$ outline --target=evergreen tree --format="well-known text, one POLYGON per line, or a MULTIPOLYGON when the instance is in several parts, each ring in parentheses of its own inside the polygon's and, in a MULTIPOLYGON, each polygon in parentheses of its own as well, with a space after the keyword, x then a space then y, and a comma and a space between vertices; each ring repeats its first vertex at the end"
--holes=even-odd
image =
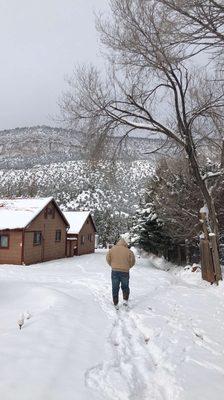
POLYGON ((169 237, 164 230, 164 227, 162 223, 158 218, 156 213, 154 212, 152 204, 148 203, 142 205, 136 210, 136 214, 133 220, 133 226, 130 231, 132 243, 138 246, 147 252, 151 252, 158 255, 165 255, 169 246, 171 242, 169 237))

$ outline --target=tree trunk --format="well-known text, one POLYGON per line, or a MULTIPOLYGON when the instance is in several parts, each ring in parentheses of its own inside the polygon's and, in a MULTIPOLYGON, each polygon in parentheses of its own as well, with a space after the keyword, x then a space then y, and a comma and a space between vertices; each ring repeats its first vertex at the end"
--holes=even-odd
MULTIPOLYGON (((217 217, 213 198, 208 189, 206 183, 202 178, 199 168, 197 160, 196 152, 195 152, 193 144, 189 137, 189 141, 186 147, 186 151, 189 158, 189 161, 191 166, 198 185, 204 199, 205 203, 208 207, 209 215, 208 215, 211 233, 214 233, 216 238, 215 243, 213 240, 214 251, 216 255, 219 254, 219 244, 218 246, 219 240, 219 231, 217 217)), ((215 257, 214 267, 217 283, 222 277, 220 264, 219 257, 215 257)))
POLYGON ((208 208, 209 212, 209 220, 211 231, 211 232, 215 233, 217 239, 217 241, 219 237, 219 233, 217 217, 213 199, 207 187, 206 183, 202 178, 199 168, 197 160, 197 157, 195 153, 195 150, 192 149, 192 146, 188 146, 187 145, 186 150, 192 170, 205 202, 208 208))
POLYGON ((221 166, 220 164, 221 168, 224 168, 224 138, 222 141, 221 157, 221 166))
POLYGON ((190 260, 190 255, 189 240, 187 239, 185 239, 185 249, 186 259, 186 263, 189 265, 191 261, 190 260))

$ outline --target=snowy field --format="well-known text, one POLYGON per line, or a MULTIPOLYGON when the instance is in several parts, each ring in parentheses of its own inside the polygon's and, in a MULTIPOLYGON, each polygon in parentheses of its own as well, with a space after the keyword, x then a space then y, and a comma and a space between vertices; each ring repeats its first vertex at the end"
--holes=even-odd
POLYGON ((176 400, 223 400, 224 366, 224 286, 222 282, 217 288, 201 281, 199 273, 181 269, 165 271, 163 267, 169 267, 157 258, 138 258, 136 267, 131 271, 131 287, 130 312, 121 309, 117 313, 111 304, 110 270, 105 261, 105 252, 100 251, 95 254, 34 265, 29 267, 13 266, 0 266, 0 336, 1 340, 0 353, 0 399, 5 400, 176 400), (31 315, 20 332, 17 324, 20 314, 28 311, 31 315))

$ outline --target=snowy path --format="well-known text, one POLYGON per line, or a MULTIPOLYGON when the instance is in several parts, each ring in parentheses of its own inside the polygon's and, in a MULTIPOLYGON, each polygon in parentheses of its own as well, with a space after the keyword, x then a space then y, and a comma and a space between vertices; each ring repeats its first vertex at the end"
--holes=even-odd
POLYGON ((126 311, 123 311, 123 315, 120 315, 114 323, 113 327, 108 339, 109 344, 108 349, 109 359, 90 369, 86 375, 86 383, 94 389, 98 389, 99 393, 103 393, 105 398, 111 399, 115 398, 119 400, 133 399, 161 399, 176 398, 176 388, 174 384, 172 388, 172 397, 169 397, 170 394, 166 393, 166 386, 172 377, 166 369, 159 367, 149 350, 146 346, 149 340, 138 327, 133 317, 125 315, 126 311))
POLYGON ((0 398, 7 400, 113 400, 211 400, 223 400, 224 364, 224 284, 214 287, 200 281, 200 274, 180 270, 167 272, 158 268, 163 261, 156 259, 139 259, 131 275, 131 308, 128 313, 122 308, 116 313, 111 304, 110 271, 105 262, 105 253, 100 252, 92 255, 56 261, 29 267, 0 266, 0 336, 1 340, 0 355, 0 398), (28 310, 33 316, 27 321, 20 332, 16 324, 20 313, 28 310))

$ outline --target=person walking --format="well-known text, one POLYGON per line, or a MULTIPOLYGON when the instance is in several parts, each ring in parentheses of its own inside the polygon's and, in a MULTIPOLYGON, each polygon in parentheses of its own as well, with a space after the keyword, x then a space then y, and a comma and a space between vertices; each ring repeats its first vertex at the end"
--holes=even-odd
POLYGON ((112 288, 112 293, 113 301, 114 305, 117 310, 119 309, 119 294, 120 284, 123 294, 123 305, 128 308, 128 301, 130 292, 129 283, 129 271, 135 264, 135 257, 133 252, 129 249, 127 244, 124 239, 120 239, 108 252, 106 256, 107 263, 111 266, 112 270, 111 272, 112 288))

